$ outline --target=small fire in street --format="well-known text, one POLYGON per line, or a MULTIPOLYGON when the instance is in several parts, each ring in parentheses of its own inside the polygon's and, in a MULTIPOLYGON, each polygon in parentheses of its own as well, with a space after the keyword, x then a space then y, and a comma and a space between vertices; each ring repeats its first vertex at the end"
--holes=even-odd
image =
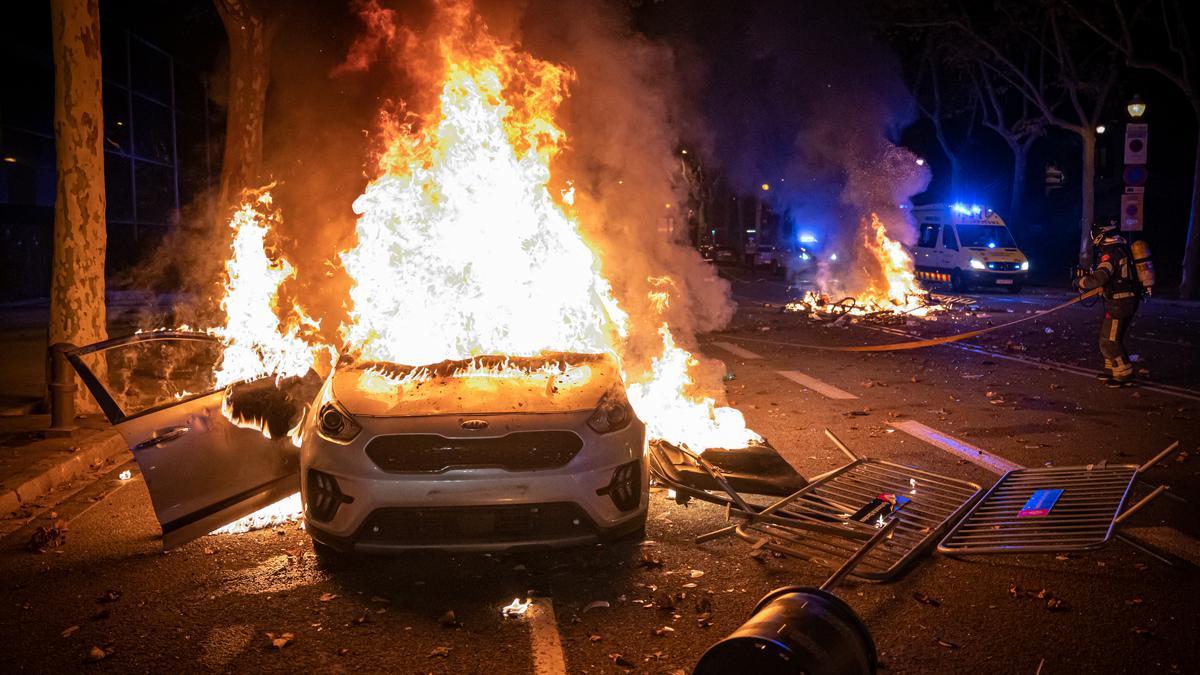
POLYGON ((869 222, 865 220, 860 227, 860 249, 866 253, 857 260, 865 285, 844 293, 829 291, 807 291, 801 300, 788 303, 784 309, 789 312, 801 312, 821 317, 840 316, 864 317, 879 315, 926 317, 945 308, 917 283, 914 259, 902 243, 889 235, 885 224, 876 213, 871 213, 869 222))
POLYGON ((519 598, 514 598, 510 604, 501 609, 502 616, 507 617, 520 617, 525 615, 531 605, 532 601, 528 600, 522 602, 519 598))

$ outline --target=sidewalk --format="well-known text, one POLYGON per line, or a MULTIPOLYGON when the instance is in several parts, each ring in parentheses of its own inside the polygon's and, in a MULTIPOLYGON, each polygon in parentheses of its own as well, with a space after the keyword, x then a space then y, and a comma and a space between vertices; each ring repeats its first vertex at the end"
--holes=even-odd
POLYGON ((55 492, 68 492, 130 457, 126 444, 102 416, 78 418, 79 429, 70 437, 45 438, 41 431, 49 426, 49 417, 44 415, 0 417, 0 536, 4 536, 20 528, 41 509, 58 501, 55 492))

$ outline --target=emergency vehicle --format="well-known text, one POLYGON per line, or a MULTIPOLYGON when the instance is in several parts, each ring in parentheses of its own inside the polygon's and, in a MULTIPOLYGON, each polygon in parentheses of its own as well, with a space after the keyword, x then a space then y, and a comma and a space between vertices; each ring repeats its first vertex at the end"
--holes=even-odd
POLYGON ((919 229, 918 241, 913 250, 917 279, 929 282, 949 282, 956 291, 965 291, 972 287, 1002 287, 1013 293, 1019 293, 1026 280, 1030 266, 1028 259, 1018 247, 1002 218, 992 210, 981 206, 957 203, 914 206, 912 212, 919 229))

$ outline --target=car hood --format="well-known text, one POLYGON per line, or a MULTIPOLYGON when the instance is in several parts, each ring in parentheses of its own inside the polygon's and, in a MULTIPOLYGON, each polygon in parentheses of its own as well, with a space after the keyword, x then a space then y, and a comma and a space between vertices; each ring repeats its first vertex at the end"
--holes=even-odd
POLYGON ((377 362, 350 364, 336 368, 331 385, 334 398, 352 415, 394 417, 464 414, 558 413, 593 409, 607 392, 624 390, 618 368, 609 356, 601 354, 571 354, 555 353, 534 357, 511 357, 483 356, 473 359, 449 361, 423 366, 411 366, 377 362))

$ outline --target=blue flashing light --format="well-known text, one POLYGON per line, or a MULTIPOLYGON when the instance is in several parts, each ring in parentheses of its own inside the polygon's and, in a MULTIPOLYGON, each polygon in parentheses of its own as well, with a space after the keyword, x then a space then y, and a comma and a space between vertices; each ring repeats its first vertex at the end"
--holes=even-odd
POLYGON ((817 239, 814 235, 806 233, 799 235, 799 243, 816 243, 817 239))
POLYGON ((968 205, 961 202, 956 202, 950 207, 953 212, 960 215, 980 216, 984 213, 985 209, 983 206, 974 204, 968 205))
POLYGON ((830 260, 833 261, 837 261, 838 259, 838 257, 836 253, 830 255, 830 260))
POLYGON ((994 242, 989 242, 987 246, 989 249, 993 249, 996 248, 996 243, 994 242))

